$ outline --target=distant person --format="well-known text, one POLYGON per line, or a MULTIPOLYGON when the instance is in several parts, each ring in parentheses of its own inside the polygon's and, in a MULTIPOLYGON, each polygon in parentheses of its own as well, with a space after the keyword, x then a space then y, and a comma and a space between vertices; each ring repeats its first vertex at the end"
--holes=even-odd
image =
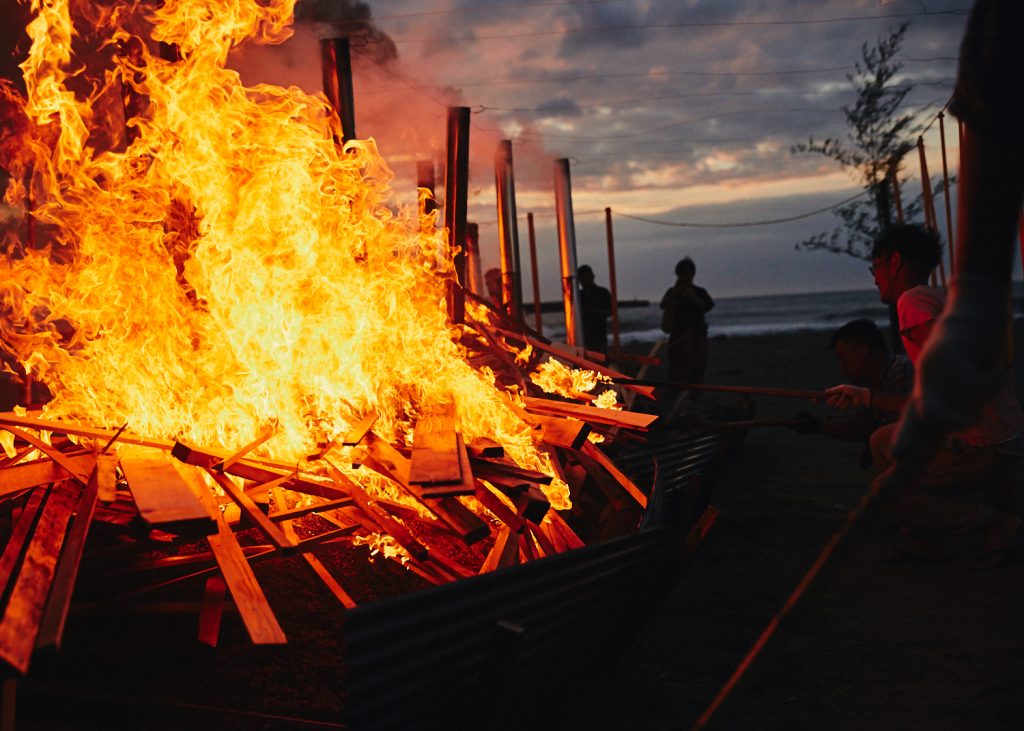
POLYGON ((582 265, 577 270, 577 276, 583 333, 584 349, 606 354, 608 349, 607 334, 607 320, 611 313, 611 295, 608 289, 595 283, 595 275, 590 265, 582 265))
POLYGON ((706 289, 694 284, 696 267, 692 259, 685 257, 675 266, 676 282, 665 294, 660 305, 663 312, 661 328, 669 337, 667 351, 669 363, 669 380, 678 383, 703 383, 708 355, 707 335, 708 329, 705 316, 715 305, 706 289))
POLYGON ((831 346, 841 373, 848 383, 830 389, 829 405, 852 409, 854 413, 842 418, 822 420, 805 413, 798 414, 800 422, 792 428, 796 431, 807 434, 822 434, 843 440, 867 442, 871 434, 883 425, 895 423, 912 390, 914 374, 913 364, 905 355, 890 353, 882 333, 875 323, 867 319, 858 319, 847 323, 837 330, 832 337, 831 346))
MULTIPOLYGON (((910 552, 936 556, 944 553, 943 542, 950 531, 972 531, 984 533, 984 552, 993 555, 1005 550, 1011 540, 1017 540, 1021 531, 1022 518, 1013 514, 1016 486, 1013 464, 1024 446, 1024 415, 1016 398, 1005 386, 984 401, 980 414, 963 428, 948 434, 923 468, 911 479, 899 486, 894 508, 903 533, 913 547, 910 552)), ((945 293, 927 284, 932 269, 937 265, 942 251, 937 234, 917 225, 891 225, 877 240, 873 248, 871 272, 883 303, 896 305, 900 333, 907 355, 916 366, 946 303, 945 293)), ((877 467, 884 471, 893 464, 892 447, 899 423, 882 427, 871 436, 870 443, 877 467)), ((829 389, 838 398, 850 398, 836 389, 829 389)))

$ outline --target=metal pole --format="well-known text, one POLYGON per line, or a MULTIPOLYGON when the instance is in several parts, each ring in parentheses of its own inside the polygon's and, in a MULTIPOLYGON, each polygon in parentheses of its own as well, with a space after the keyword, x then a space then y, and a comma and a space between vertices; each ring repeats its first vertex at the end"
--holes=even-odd
POLYGON ((535 328, 538 334, 543 334, 543 329, 541 303, 539 288, 539 266, 537 258, 536 239, 533 213, 529 212, 527 215, 529 246, 531 258, 531 267, 534 309, 535 323, 535 328))
POLYGON ((940 140, 942 155, 944 191, 945 212, 947 236, 949 260, 949 269, 951 276, 954 272, 954 241, 952 223, 950 187, 950 183, 948 171, 947 154, 944 126, 944 115, 941 111, 938 116, 939 120, 940 140))
POLYGON ((449 107, 447 123, 447 159, 445 205, 445 221, 450 251, 454 253, 455 277, 449 284, 448 297, 448 312, 450 320, 457 324, 463 323, 465 318, 465 297, 463 288, 467 279, 467 267, 465 249, 467 228, 470 107, 449 107))
POLYGON ((577 266, 576 244, 572 206, 571 177, 568 159, 559 159, 554 162, 556 208, 562 282, 562 293, 566 332, 566 340, 569 345, 582 347, 582 323, 575 277, 577 266))
POLYGON ((522 292, 516 205, 515 199, 514 172, 511 140, 502 140, 497 147, 495 155, 495 173, 500 254, 500 264, 502 275, 502 301, 509 309, 509 314, 516 320, 522 322, 522 292))
MULTIPOLYGON (((922 198, 925 215, 926 225, 938 234, 938 225, 934 202, 923 137, 919 136, 917 144, 920 162, 922 186, 922 198)), ((946 290, 946 275, 944 263, 940 256, 938 264, 942 288, 946 290)))
POLYGON ((355 126, 353 82, 349 38, 326 38, 320 40, 322 70, 323 90, 332 107, 340 120, 343 134, 342 143, 356 138, 355 126))
POLYGON ((482 269, 479 252, 479 225, 471 222, 467 224, 466 243, 467 271, 467 281, 469 290, 478 295, 486 295, 482 274, 482 269))
POLYGON ((618 312, 618 299, 614 245, 613 225, 612 220, 612 211, 610 207, 606 207, 605 211, 608 254, 609 276, 609 284, 611 299, 611 318, 613 341, 612 351, 617 354, 620 349, 620 326, 618 312))

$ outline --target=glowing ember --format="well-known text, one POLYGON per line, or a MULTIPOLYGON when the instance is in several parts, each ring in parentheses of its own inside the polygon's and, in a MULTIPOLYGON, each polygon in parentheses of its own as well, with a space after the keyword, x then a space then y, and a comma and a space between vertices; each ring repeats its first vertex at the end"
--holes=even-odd
MULTIPOLYGON (((45 415, 114 426, 127 422, 138 433, 238 448, 275 423, 280 430, 259 452, 294 461, 341 436, 372 408, 381 414, 373 430, 392 442, 409 444, 417 413, 432 404, 455 399, 458 427, 467 441, 484 436, 496 439, 522 467, 554 474, 547 455, 535 448, 532 428, 519 417, 490 374, 467 364, 458 329, 446 320, 445 286, 454 269, 442 233, 420 224, 416 205, 398 207, 389 190, 390 172, 371 139, 336 148, 337 125, 323 98, 272 86, 243 87, 237 73, 225 67, 229 49, 243 41, 277 43, 287 39, 295 0, 167 0, 158 8, 116 6, 89 19, 72 16, 69 0, 33 0, 32 48, 23 69, 28 98, 5 92, 16 138, 4 140, 5 166, 13 175, 7 202, 26 208, 30 190, 35 219, 56 231, 48 246, 0 259, 3 344, 54 393, 45 415), (75 57, 76 32, 87 38, 112 38, 97 55, 104 68, 92 68, 75 57), (156 41, 175 47, 180 60, 166 61, 156 53, 156 41)), ((554 508, 568 508, 568 488, 558 479, 545 489, 554 508)))

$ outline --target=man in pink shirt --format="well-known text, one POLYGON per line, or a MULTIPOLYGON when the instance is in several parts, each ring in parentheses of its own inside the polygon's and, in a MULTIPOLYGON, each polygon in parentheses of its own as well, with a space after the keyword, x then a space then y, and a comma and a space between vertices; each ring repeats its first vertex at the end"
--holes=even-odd
MULTIPOLYGON (((1016 398, 1004 387, 985 403, 980 418, 965 428, 949 434, 923 473, 896 496, 895 512, 909 552, 938 556, 944 553, 943 538, 951 531, 977 531, 984 534, 982 553, 991 554, 1001 551, 1021 530, 1022 519, 1013 513, 1016 490, 1014 463, 1023 452, 1024 415, 1016 398)), ((893 225, 877 240, 873 250, 871 271, 882 302, 896 305, 901 341, 915 366, 945 305, 945 293, 928 285, 928 280, 942 253, 937 235, 918 226, 893 225)), ((892 464, 892 445, 898 424, 880 428, 871 437, 871 448, 877 465, 882 471, 892 464)))

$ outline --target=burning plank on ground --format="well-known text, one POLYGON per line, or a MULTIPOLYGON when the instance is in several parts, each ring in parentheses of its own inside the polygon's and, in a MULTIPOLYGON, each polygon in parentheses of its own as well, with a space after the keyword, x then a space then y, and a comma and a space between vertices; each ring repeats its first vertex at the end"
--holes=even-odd
POLYGON ((0 486, 0 496, 15 493, 25 489, 69 479, 74 476, 67 466, 73 467, 75 474, 87 474, 95 464, 96 456, 89 454, 81 454, 64 458, 61 464, 48 457, 25 463, 3 468, 0 486))
POLYGON ((145 448, 131 448, 121 455, 121 468, 140 515, 147 525, 174 533, 207 535, 216 532, 216 523, 192 486, 185 481, 172 464, 164 452, 145 448))
POLYGON ((591 431, 590 425, 583 421, 573 418, 549 417, 540 417, 541 441, 549 445, 574 449, 579 449, 586 440, 591 431))
POLYGON ((372 428, 379 416, 375 409, 371 409, 366 416, 351 428, 344 438, 342 444, 349 447, 358 445, 372 428))
POLYGON ((455 410, 454 403, 449 401, 435 406, 421 414, 415 426, 414 439, 408 483, 422 486, 457 485, 462 482, 462 478, 455 424, 455 410))
POLYGON ((537 414, 558 416, 575 418, 583 421, 615 427, 623 427, 631 429, 646 430, 659 417, 656 415, 600 408, 534 397, 525 397, 525 405, 527 410, 537 414))

